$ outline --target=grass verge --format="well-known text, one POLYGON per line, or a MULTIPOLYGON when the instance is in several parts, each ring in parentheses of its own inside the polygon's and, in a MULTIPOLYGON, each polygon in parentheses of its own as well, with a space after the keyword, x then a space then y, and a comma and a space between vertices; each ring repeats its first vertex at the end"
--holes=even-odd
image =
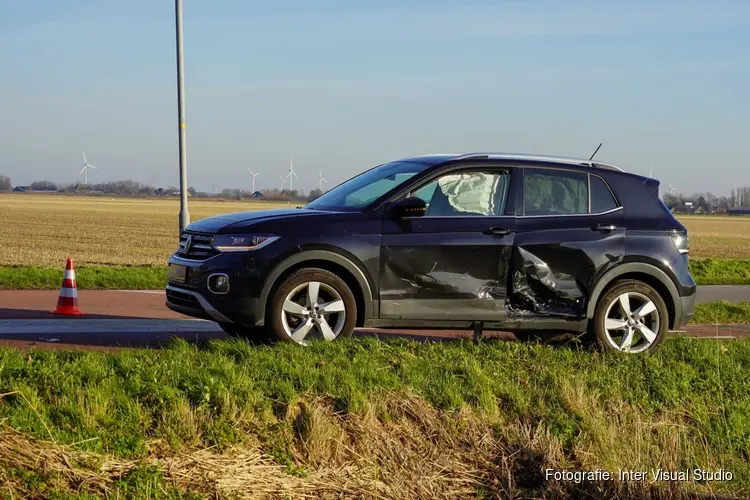
POLYGON ((723 325, 732 324, 750 324, 750 302, 731 303, 724 301, 716 301, 702 304, 696 304, 695 309, 695 314, 692 323, 699 324, 719 324, 723 325))
POLYGON ((691 491, 744 495, 750 493, 750 397, 746 368, 750 363, 750 342, 675 338, 651 356, 620 356, 562 347, 490 341, 477 346, 467 341, 434 344, 397 340, 351 339, 333 343, 315 343, 309 348, 286 345, 254 346, 242 341, 216 341, 200 347, 179 340, 166 350, 109 352, 0 350, 0 488, 16 496, 62 497, 75 492, 94 495, 133 492, 134 496, 168 498, 185 493, 207 496, 224 495, 411 498, 525 497, 550 498, 610 497, 631 498, 678 498, 691 491), (545 470, 592 471, 607 470, 668 471, 725 471, 721 481, 686 481, 559 481, 546 477, 545 470))
MULTIPOLYGON (((92 266, 76 268, 77 286, 81 289, 162 289, 166 282, 166 268, 159 266, 92 266)), ((697 285, 736 284, 750 284, 750 260, 695 259, 690 261, 690 269, 697 285)), ((35 267, 0 267, 0 289, 56 289, 60 287, 64 269, 39 268, 35 267)))
POLYGON ((721 285, 744 284, 750 284, 750 260, 699 259, 690 259, 690 271, 694 279, 698 285, 721 285))
MULTIPOLYGON (((140 290, 163 289, 166 283, 166 267, 142 266, 137 267, 115 266, 111 267, 103 266, 93 266, 91 267, 79 267, 75 269, 77 285, 79 289, 89 290, 104 289, 127 290, 140 290)), ((60 269, 28 267, 0 267, 0 289, 20 290, 27 289, 34 290, 59 289, 62 284, 64 270, 64 266, 60 269)))

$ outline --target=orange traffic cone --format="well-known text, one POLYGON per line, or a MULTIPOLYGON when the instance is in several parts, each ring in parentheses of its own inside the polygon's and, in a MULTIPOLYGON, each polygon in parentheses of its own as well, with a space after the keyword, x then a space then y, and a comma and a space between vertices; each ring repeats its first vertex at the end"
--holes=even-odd
POLYGON ((78 303, 77 289, 74 268, 72 259, 68 257, 62 285, 59 295, 57 306, 55 310, 51 312, 52 314, 78 316, 83 314, 79 308, 78 303))

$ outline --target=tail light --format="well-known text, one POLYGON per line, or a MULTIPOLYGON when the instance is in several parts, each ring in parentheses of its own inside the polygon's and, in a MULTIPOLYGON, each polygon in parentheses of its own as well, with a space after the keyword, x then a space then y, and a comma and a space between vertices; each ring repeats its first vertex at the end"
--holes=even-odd
POLYGON ((675 231, 670 233, 670 237, 674 245, 680 254, 689 254, 689 236, 687 230, 683 230, 681 231, 675 231))

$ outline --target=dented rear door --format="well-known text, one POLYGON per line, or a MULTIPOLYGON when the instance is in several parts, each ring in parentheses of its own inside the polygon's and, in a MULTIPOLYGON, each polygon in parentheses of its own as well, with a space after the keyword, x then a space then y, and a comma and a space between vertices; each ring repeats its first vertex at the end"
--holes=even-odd
POLYGON ((567 171, 559 169, 525 169, 516 225, 516 233, 509 272, 511 286, 508 299, 508 317, 515 320, 544 316, 570 317, 580 318, 585 314, 588 297, 599 278, 607 271, 621 262, 623 257, 625 231, 623 210, 601 177, 582 171, 567 171))

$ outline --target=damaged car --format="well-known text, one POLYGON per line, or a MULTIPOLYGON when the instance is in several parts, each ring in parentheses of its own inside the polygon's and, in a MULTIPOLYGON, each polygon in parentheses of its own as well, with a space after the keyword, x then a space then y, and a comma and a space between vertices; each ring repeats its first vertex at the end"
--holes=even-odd
POLYGON ((271 335, 280 340, 304 345, 316 338, 331 341, 350 336, 357 327, 422 328, 473 328, 478 335, 484 328, 522 333, 589 333, 602 348, 631 353, 648 352, 658 347, 670 329, 678 329, 692 319, 697 287, 688 270, 689 241, 688 232, 659 199, 659 181, 592 160, 517 154, 473 153, 418 156, 381 164, 342 183, 303 207, 225 214, 192 222, 180 237, 179 247, 169 260, 166 306, 189 316, 213 320, 230 335, 271 335))

